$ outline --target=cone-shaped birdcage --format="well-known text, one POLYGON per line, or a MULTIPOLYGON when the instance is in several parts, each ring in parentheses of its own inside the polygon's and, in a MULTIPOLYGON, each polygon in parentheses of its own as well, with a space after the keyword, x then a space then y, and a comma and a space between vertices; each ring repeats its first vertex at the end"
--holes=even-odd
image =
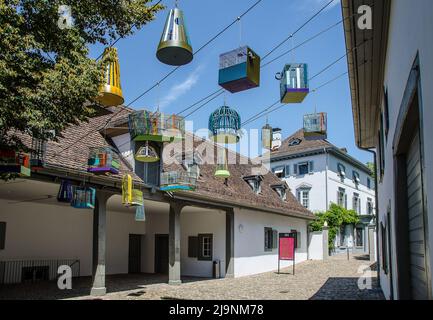
POLYGON ((156 162, 160 159, 157 152, 154 147, 150 146, 148 141, 147 140, 145 145, 139 148, 135 155, 135 159, 140 162, 149 163, 156 162))
POLYGON ((96 100, 100 102, 102 105, 107 107, 120 105, 124 103, 123 93, 122 92, 120 80, 120 69, 117 48, 109 47, 104 50, 103 58, 107 61, 104 65, 104 82, 100 89, 100 94, 96 100))
POLYGON ((315 113, 313 114, 304 115, 304 137, 308 140, 323 140, 327 138, 327 113, 315 113))
POLYGON ((131 175, 127 174, 123 176, 122 183, 122 204, 128 207, 143 206, 144 202, 143 198, 143 194, 142 190, 134 189, 134 184, 131 175))
POLYGON ((262 148, 266 149, 270 149, 272 148, 272 144, 273 136, 272 138, 273 132, 273 128, 268 124, 266 124, 266 125, 262 127, 261 135, 262 137, 262 148))
POLYGON ((218 156, 217 154, 218 159, 216 169, 214 176, 218 178, 224 179, 229 178, 231 174, 230 173, 228 165, 228 150, 224 148, 223 150, 218 150, 218 156))
POLYGON ((176 7, 176 8, 170 10, 166 21, 165 26, 157 51, 156 55, 159 61, 168 65, 179 66, 187 64, 191 62, 193 58, 193 51, 186 27, 183 12, 176 7))
POLYGON ((220 55, 219 78, 219 85, 232 93, 234 93, 258 87, 260 83, 260 58, 253 50, 246 46, 245 46, 220 55))
POLYGON ((116 151, 111 147, 89 147, 88 168, 88 172, 97 173, 107 173, 118 174, 120 169, 120 159, 116 151))
POLYGON ((233 109, 227 106, 222 106, 216 110, 210 115, 209 120, 209 124, 210 138, 214 141, 218 143, 223 143, 234 144, 238 143, 240 138, 241 120, 240 115, 233 109))
POLYGON ((293 63, 291 64, 286 64, 282 72, 276 75, 276 79, 280 81, 280 87, 281 103, 301 103, 309 93, 308 68, 307 64, 301 63, 293 63))

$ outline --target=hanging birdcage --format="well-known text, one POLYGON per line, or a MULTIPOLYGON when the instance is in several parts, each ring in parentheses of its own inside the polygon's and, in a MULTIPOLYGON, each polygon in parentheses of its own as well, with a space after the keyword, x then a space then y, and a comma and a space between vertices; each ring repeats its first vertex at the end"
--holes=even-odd
POLYGON ((11 150, 0 150, 0 173, 7 174, 15 174, 19 176, 27 177, 31 175, 30 162, 30 155, 22 152, 18 152, 11 150))
POLYGON ((135 221, 140 222, 145 222, 146 220, 145 212, 145 208, 143 204, 142 206, 137 206, 135 209, 135 221))
POLYGON ((163 33, 156 54, 158 60, 165 64, 176 66, 179 66, 187 64, 191 62, 193 58, 193 51, 186 27, 183 12, 176 7, 175 9, 171 9, 168 15, 163 33))
POLYGON ((104 65, 104 82, 100 90, 100 95, 95 99, 98 101, 105 107, 116 106, 123 104, 124 100, 120 80, 120 69, 118 56, 117 49, 113 47, 109 47, 104 50, 103 56, 103 60, 108 61, 104 65))
POLYGON ((143 206, 144 202, 143 198, 143 194, 142 190, 134 189, 133 181, 131 175, 127 174, 123 176, 122 183, 122 204, 128 207, 135 206, 143 206))
POLYGON ((188 172, 175 171, 171 172, 165 172, 161 174, 161 178, 160 189, 162 191, 170 192, 183 191, 192 191, 196 190, 197 181, 198 177, 197 172, 188 172))
POLYGON ((262 148, 267 149, 269 149, 268 150, 272 148, 273 134, 273 128, 268 124, 266 124, 262 129, 261 133, 262 137, 262 148))
POLYGON ((151 112, 146 110, 133 112, 129 116, 129 128, 131 140, 136 141, 170 142, 183 139, 185 132, 185 122, 184 118, 176 115, 168 115, 158 112, 151 112))
POLYGON ((120 160, 119 156, 115 150, 111 147, 89 147, 88 167, 87 172, 98 173, 107 173, 118 174, 120 169, 120 160))
POLYGON ((135 159, 140 162, 149 163, 157 162, 160 159, 157 152, 154 147, 150 146, 147 140, 145 145, 139 148, 139 149, 135 155, 135 159))
POLYGON ((33 137, 32 138, 32 149, 30 155, 30 164, 32 169, 35 170, 43 168, 45 164, 45 158, 47 146, 47 144, 46 140, 33 137))
POLYGON ((308 140, 322 140, 327 139, 327 113, 315 113, 313 114, 305 115, 303 123, 304 123, 304 137, 308 140))
POLYGON ((214 176, 217 178, 227 179, 231 176, 228 165, 228 158, 227 153, 228 153, 227 149, 220 150, 220 148, 217 156, 218 158, 216 169, 214 176))
POLYGON ((209 118, 209 123, 210 139, 218 143, 225 143, 234 144, 238 143, 240 138, 241 120, 240 115, 233 109, 227 106, 222 106, 212 113, 209 118))
POLYGON ((246 46, 245 46, 220 55, 219 76, 219 85, 230 92, 235 93, 257 87, 260 85, 260 58, 253 50, 246 46))
POLYGON ((88 187, 73 186, 72 189, 72 197, 71 206, 78 209, 94 209, 95 207, 96 195, 96 189, 88 187))
POLYGON ((68 180, 61 180, 60 186, 59 189, 57 196, 57 201, 65 203, 69 203, 72 201, 73 195, 73 187, 72 183, 68 180))
POLYGON ((307 64, 293 63, 291 64, 286 64, 282 72, 276 75, 276 79, 280 81, 280 89, 281 103, 301 103, 309 93, 308 67, 307 64))

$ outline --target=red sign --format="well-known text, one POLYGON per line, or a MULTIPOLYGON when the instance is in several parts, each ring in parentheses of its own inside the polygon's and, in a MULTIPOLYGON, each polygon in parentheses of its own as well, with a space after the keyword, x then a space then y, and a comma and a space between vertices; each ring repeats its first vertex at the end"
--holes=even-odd
POLYGON ((295 256, 295 239, 292 237, 280 237, 279 240, 279 252, 280 260, 294 260, 295 256))

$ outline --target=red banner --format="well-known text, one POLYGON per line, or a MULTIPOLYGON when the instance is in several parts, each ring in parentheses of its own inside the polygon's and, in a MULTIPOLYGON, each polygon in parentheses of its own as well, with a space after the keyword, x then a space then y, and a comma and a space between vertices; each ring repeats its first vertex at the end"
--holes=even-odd
POLYGON ((280 260, 294 260, 295 256, 295 239, 291 237, 280 237, 279 242, 279 251, 280 260))

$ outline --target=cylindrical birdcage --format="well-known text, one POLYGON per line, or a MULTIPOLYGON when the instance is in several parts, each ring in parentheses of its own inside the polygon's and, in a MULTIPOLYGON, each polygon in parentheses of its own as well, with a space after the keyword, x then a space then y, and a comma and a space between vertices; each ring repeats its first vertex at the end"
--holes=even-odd
POLYGON ((219 143, 223 143, 234 144, 238 143, 240 138, 241 120, 240 115, 233 109, 227 106, 222 106, 216 110, 210 115, 209 120, 209 124, 210 138, 214 141, 219 143))
POLYGON ((183 13, 180 9, 176 8, 170 10, 166 21, 165 26, 157 51, 156 55, 159 61, 168 65, 179 66, 187 64, 191 62, 193 58, 193 51, 186 27, 183 13))
POLYGON ((100 89, 100 94, 96 100, 100 102, 102 105, 107 107, 120 105, 124 103, 123 93, 122 92, 120 80, 120 69, 118 56, 117 49, 113 47, 109 47, 104 50, 103 56, 103 60, 107 61, 104 65, 104 83, 100 89))

